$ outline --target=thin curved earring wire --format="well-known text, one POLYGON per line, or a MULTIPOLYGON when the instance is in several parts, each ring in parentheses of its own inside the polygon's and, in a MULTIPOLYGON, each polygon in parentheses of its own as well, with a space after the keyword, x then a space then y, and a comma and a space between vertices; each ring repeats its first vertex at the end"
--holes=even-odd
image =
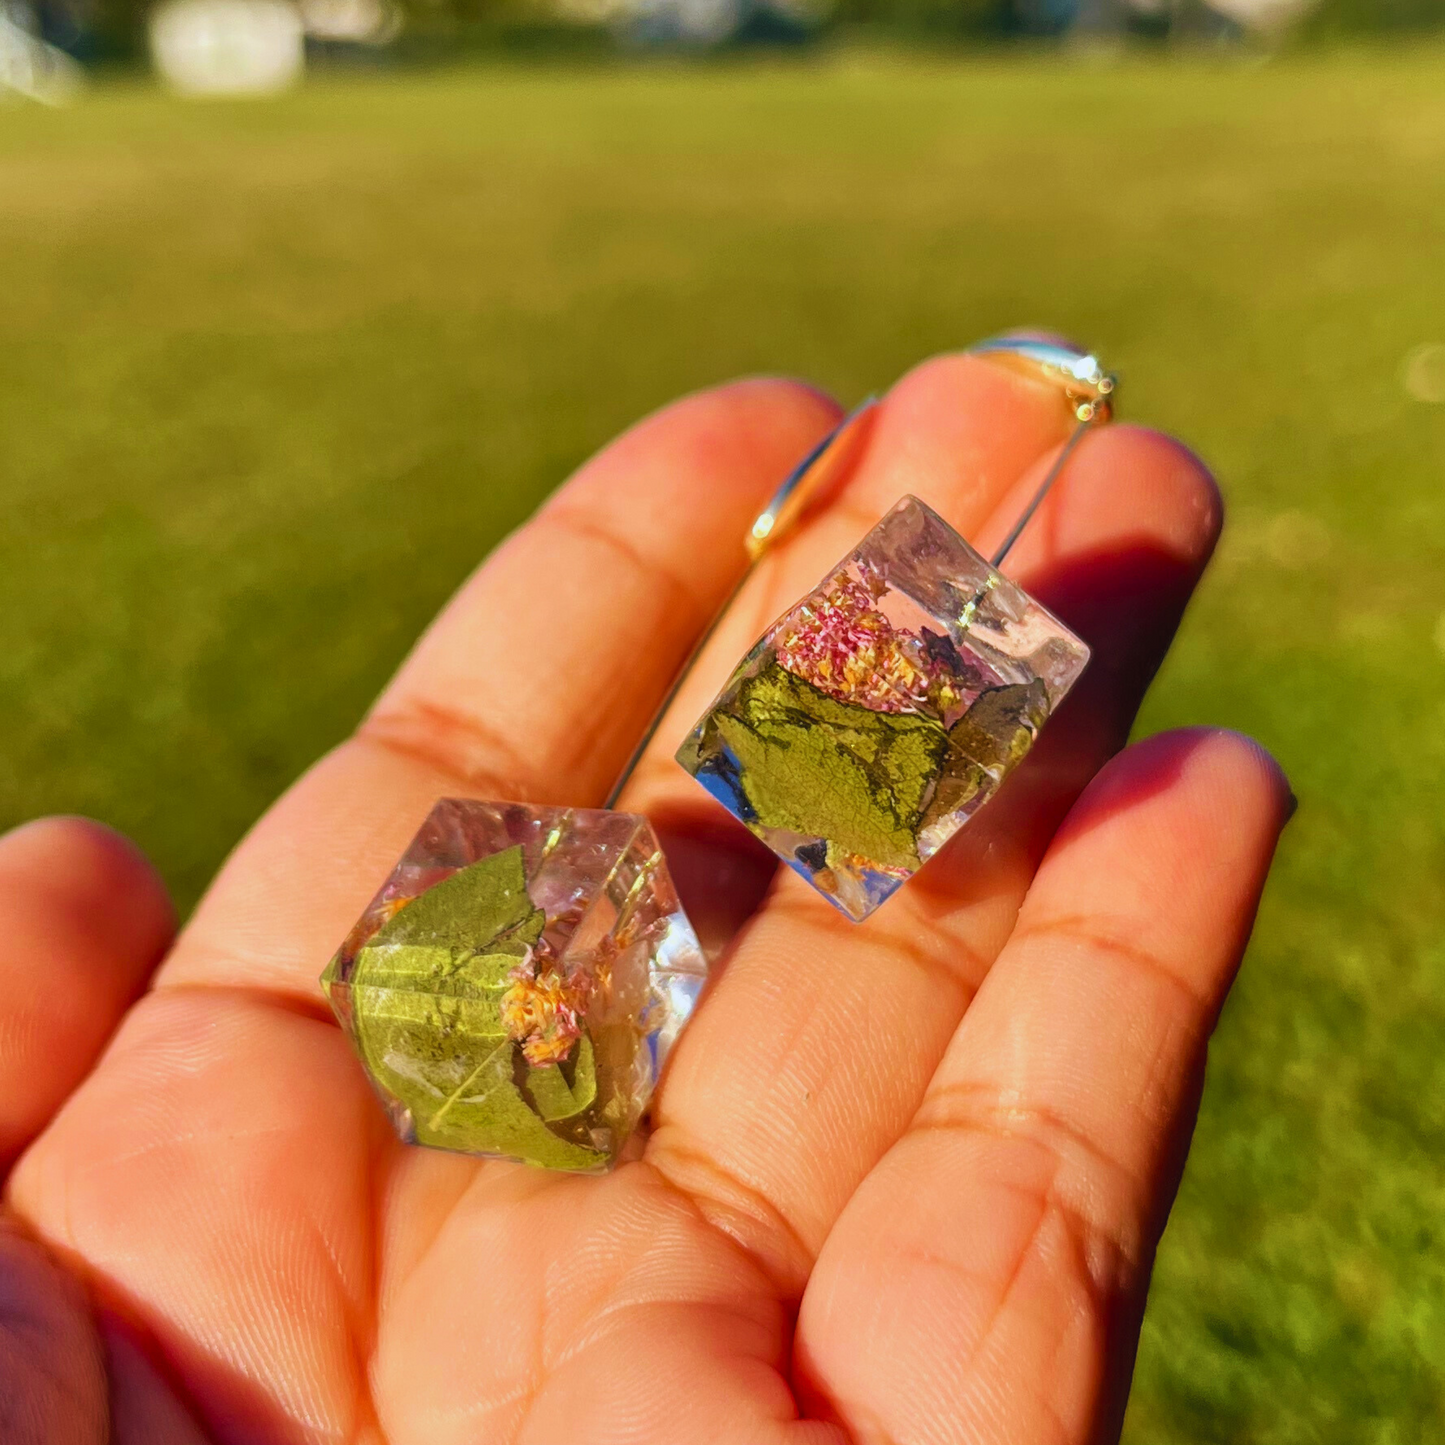
POLYGON ((1008 535, 989 560, 992 566, 999 568, 1054 485, 1082 437, 1094 424, 1107 422, 1113 415, 1112 397, 1117 387, 1117 377, 1103 369, 1097 358, 1054 343, 1006 337, 987 340, 970 349, 972 354, 1047 381, 1061 389, 1078 423, 1045 477, 1008 535))
MULTIPOLYGON (((752 524, 744 541, 750 562, 690 653, 602 805, 613 810, 701 654, 764 556, 794 531, 808 513, 824 498, 852 461, 879 408, 878 397, 870 396, 852 411, 806 455, 781 484, 752 524)), ((969 349, 969 353, 1058 387, 1078 423, 1009 534, 990 559, 991 566, 999 568, 1062 473, 1086 431, 1111 419, 1117 378, 1105 370, 1096 357, 1055 343, 1007 336, 986 340, 969 349)))
POLYGON ((804 457, 783 482, 749 529, 745 542, 749 560, 748 565, 692 649, 601 807, 614 808, 700 655, 763 558, 774 547, 794 530, 806 513, 840 475, 852 459, 878 408, 877 397, 870 396, 851 412, 804 457))

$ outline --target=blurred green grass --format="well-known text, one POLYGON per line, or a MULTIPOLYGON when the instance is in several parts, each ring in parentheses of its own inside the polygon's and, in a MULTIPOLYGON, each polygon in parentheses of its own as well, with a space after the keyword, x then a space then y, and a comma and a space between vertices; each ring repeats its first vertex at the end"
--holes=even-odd
POLYGON ((58 809, 92 812, 139 837, 187 904, 262 804, 351 725, 420 626, 487 548, 609 433, 678 392, 744 371, 800 372, 855 400, 930 352, 1028 321, 1087 338, 1125 373, 1127 413, 1182 433, 1220 472, 1233 526, 1140 727, 1207 721, 1253 731, 1283 759, 1302 802, 1216 1045, 1196 1150, 1160 1261, 1126 1438, 1146 1442, 1412 1442, 1445 1437, 1445 407, 1412 399, 1402 380, 1410 353, 1445 339, 1445 53, 1273 64, 932 63, 855 57, 820 65, 560 73, 493 70, 319 83, 278 103, 186 106, 139 87, 103 89, 73 110, 0 112, 0 490, 2 820, 58 809))

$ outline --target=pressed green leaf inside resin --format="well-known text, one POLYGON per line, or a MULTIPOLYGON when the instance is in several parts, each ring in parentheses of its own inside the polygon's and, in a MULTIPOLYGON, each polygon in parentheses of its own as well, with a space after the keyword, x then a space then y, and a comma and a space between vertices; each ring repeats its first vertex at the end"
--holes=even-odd
POLYGON ((1025 684, 1015 684, 988 689, 979 695, 950 731, 949 737, 951 753, 971 760, 984 768, 1005 773, 1018 763, 1028 751, 1047 718, 1049 710, 1047 691, 1041 678, 1025 684))
POLYGON ((940 723, 914 714, 879 712, 833 699, 773 661, 741 685, 735 699, 716 711, 712 720, 722 740, 737 761, 744 794, 760 825, 825 838, 841 853, 858 855, 887 867, 919 867, 915 826, 947 751, 948 739, 940 723))
POLYGON ((1002 686, 983 691, 948 733, 948 749, 938 783, 920 823, 920 831, 968 805, 981 791, 987 797, 1028 751, 1048 714, 1047 694, 1043 682, 1037 679, 1029 683, 1002 686))
POLYGON ((714 712, 708 725, 736 761, 742 791, 759 827, 827 839, 829 860, 851 856, 884 868, 914 870, 919 866, 918 833, 994 788, 1027 751, 1047 713, 1047 696, 1041 681, 1004 686, 984 691, 950 731, 933 719, 913 713, 884 712, 837 700, 771 661, 714 712))
POLYGON ((552 1168, 586 1170, 606 1164, 607 1154, 560 1138, 544 1121, 574 1118, 594 1103, 598 1087, 590 1046, 576 1050, 567 1078, 557 1066, 529 1067, 502 1021, 498 1004, 513 971, 540 937, 547 919, 528 897, 522 848, 517 845, 462 869, 404 906, 359 952, 351 978, 352 1004, 360 1049, 379 1086, 409 1108, 419 1143, 462 1151, 508 1155, 552 1168))
POLYGON ((572 1059, 566 1065, 528 1066, 522 1087, 537 1113, 545 1120, 554 1122, 573 1118, 587 1110, 597 1097, 597 1079, 594 1052, 590 1038, 584 1034, 579 1040, 572 1059))

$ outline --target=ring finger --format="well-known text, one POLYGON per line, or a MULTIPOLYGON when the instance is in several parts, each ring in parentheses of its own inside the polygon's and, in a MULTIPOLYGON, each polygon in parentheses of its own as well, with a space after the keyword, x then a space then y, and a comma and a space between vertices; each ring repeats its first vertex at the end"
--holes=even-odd
MULTIPOLYGON (((970 998, 1005 940, 1051 829, 1090 776, 1125 739, 1135 707, 1161 657, 1218 532, 1219 498, 1206 472, 1185 449, 1147 430, 1112 427, 1087 439, 1015 554, 1014 577, 1086 638, 1095 656, 1083 683, 1000 799, 879 915, 858 929, 792 875, 782 875, 768 905, 750 925, 680 1049, 660 1098, 647 1158, 765 1261, 789 1291, 799 1291, 828 1228, 859 1181, 905 1127, 970 998)), ((668 754, 761 627, 812 584, 903 491, 915 491, 967 535, 998 538, 1047 466, 1069 423, 1056 394, 1042 394, 1032 427, 995 401, 1002 386, 1021 398, 1038 389, 976 361, 946 357, 904 380, 886 402, 868 453, 831 512, 787 549, 717 639, 660 735, 633 799, 653 814, 707 816, 693 783, 667 761, 668 754), (954 428, 962 412, 979 434, 966 454, 956 443, 954 428)))

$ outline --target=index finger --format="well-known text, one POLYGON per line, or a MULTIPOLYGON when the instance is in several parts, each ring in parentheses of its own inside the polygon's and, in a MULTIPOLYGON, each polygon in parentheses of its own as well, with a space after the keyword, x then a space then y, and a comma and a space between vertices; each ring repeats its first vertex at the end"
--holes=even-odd
POLYGON ((220 874, 157 980, 158 986, 208 984, 256 987, 319 1003, 318 973, 438 797, 457 794, 499 800, 595 805, 622 764, 692 643, 747 562, 742 539, 763 497, 840 414, 835 403, 801 382, 769 379, 738 382, 684 399, 645 420, 590 461, 534 520, 509 539, 462 589, 420 643, 358 733, 313 768, 262 818, 220 874))

